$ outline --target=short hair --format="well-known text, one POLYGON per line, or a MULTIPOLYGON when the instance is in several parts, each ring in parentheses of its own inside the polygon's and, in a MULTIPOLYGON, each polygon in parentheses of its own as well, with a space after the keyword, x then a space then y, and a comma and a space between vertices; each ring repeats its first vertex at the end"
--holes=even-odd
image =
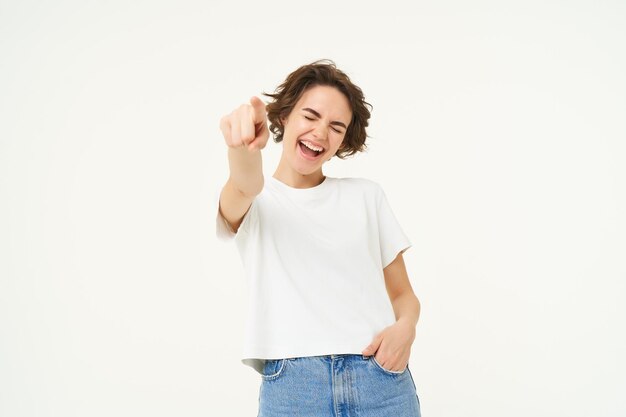
POLYGON ((266 109, 270 125, 269 129, 274 135, 274 140, 277 144, 283 140, 284 128, 281 119, 288 117, 297 102, 305 91, 319 85, 335 87, 348 99, 352 112, 352 118, 347 129, 342 143, 335 154, 338 158, 343 159, 367 148, 365 142, 368 136, 366 130, 373 106, 365 101, 362 90, 352 82, 346 74, 337 68, 332 60, 322 59, 300 67, 287 76, 284 82, 276 88, 275 93, 262 93, 274 99, 271 103, 267 104, 266 109))

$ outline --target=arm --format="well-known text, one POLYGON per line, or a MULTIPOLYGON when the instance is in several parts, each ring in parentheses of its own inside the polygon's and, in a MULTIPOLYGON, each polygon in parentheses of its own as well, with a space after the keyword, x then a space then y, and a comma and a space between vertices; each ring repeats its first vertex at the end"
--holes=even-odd
POLYGON ((264 183, 262 164, 261 150, 265 145, 269 136, 265 106, 259 98, 253 97, 250 105, 244 104, 220 120, 220 126, 228 148, 228 154, 230 175, 220 194, 219 205, 219 211, 234 232, 237 231, 254 198, 262 191, 264 183))
POLYGON ((262 170, 261 150, 250 152, 245 148, 228 148, 229 155, 230 175, 220 194, 219 205, 219 209, 221 214, 228 223, 232 231, 236 233, 245 215, 249 209, 255 196, 260 193, 263 187, 264 181, 262 170))
POLYGON ((401 252, 384 270, 385 284, 397 321, 402 320, 410 323, 413 328, 416 326, 420 315, 421 306, 419 301, 412 289, 402 254, 401 252))
POLYGON ((383 269, 386 287, 396 316, 396 322, 381 331, 362 353, 367 356, 374 355, 376 360, 386 369, 397 371, 402 371, 408 365, 412 344, 415 338, 415 329, 420 313, 420 304, 411 287, 401 252, 388 266, 383 269))

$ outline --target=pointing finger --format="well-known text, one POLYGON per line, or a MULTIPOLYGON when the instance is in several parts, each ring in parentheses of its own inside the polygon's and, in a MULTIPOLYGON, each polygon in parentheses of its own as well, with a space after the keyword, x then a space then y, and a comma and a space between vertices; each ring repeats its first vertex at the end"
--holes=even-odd
POLYGON ((255 96, 254 96, 249 100, 254 109, 254 120, 255 124, 267 119, 266 106, 262 100, 255 96))

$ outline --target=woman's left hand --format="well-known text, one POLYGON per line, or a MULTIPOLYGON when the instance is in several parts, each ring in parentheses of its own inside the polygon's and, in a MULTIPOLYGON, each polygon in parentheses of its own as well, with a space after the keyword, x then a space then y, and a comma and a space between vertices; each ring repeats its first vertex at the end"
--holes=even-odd
POLYGON ((366 356, 374 355, 377 362, 385 369, 399 372, 404 370, 408 363, 411 351, 411 346, 415 338, 415 327, 409 322, 399 319, 394 324, 387 327, 377 335, 366 349, 361 353, 366 356))

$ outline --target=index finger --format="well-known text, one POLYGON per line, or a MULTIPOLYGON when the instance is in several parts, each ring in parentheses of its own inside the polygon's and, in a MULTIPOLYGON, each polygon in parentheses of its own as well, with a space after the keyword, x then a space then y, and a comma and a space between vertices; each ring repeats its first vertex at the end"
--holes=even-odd
POLYGON ((257 123, 266 120, 267 116, 265 102, 264 104, 262 100, 255 96, 254 96, 249 100, 254 110, 254 122, 257 123))

